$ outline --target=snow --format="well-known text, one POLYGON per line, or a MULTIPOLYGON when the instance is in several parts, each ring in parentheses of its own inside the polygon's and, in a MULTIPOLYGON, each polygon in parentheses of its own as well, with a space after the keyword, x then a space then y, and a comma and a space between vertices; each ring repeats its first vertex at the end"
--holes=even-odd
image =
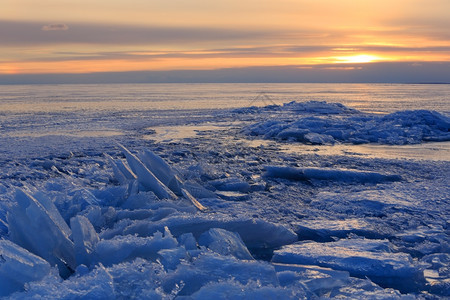
MULTIPOLYGON (((13 299, 33 298, 94 299, 129 298, 174 299, 314 299, 320 298, 429 299, 449 297, 449 184, 450 166, 447 160, 396 159, 363 155, 323 153, 343 142, 351 151, 354 144, 365 143, 385 144, 395 150, 394 145, 435 142, 445 145, 437 151, 446 151, 450 120, 443 114, 432 111, 401 111, 388 114, 370 114, 336 103, 310 101, 260 107, 189 112, 183 116, 169 111, 138 111, 118 117, 115 111, 97 112, 103 126, 120 124, 123 134, 99 136, 66 135, 58 137, 44 134, 13 136, 17 129, 9 129, 9 136, 1 136, 0 153, 8 153, 17 148, 16 155, 1 157, 0 212, 0 295, 13 299), (158 126, 176 131, 186 125, 198 133, 183 137, 158 137, 158 126), (282 151, 282 146, 299 144, 309 151, 282 151), (271 140, 264 143, 251 143, 255 135, 271 140), (197 127, 209 129, 199 133, 197 127)), ((52 132, 68 132, 63 128, 47 128, 52 132)), ((89 123, 79 125, 86 131, 89 123)), ((60 113, 61 122, 68 114, 60 113)))

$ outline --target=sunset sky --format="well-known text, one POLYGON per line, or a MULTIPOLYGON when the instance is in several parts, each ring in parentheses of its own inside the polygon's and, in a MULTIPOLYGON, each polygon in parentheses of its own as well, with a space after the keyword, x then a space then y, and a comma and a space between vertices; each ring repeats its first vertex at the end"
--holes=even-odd
POLYGON ((238 79, 251 82, 254 75, 255 81, 282 81, 283 77, 291 81, 331 81, 346 78, 350 81, 364 75, 367 81, 392 81, 392 70, 399 82, 416 81, 450 82, 450 0, 339 0, 214 0, 126 0, 79 0, 75 1, 55 0, 1 0, 0 19, 0 83, 40 80, 54 81, 58 78, 74 79, 93 78, 98 81, 112 79, 126 81, 153 79, 159 81, 188 78, 187 71, 192 71, 193 81, 212 76, 223 81, 238 79))

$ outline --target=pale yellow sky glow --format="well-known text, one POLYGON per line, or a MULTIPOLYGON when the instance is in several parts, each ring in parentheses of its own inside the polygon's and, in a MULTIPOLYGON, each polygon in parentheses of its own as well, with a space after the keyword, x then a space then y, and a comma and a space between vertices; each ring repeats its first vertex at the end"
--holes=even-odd
POLYGON ((114 1, 92 0, 65 1, 59 0, 3 0, 0 12, 0 74, 82 73, 158 70, 206 70, 266 66, 303 66, 350 63, 357 64, 385 62, 450 62, 450 0, 379 0, 375 1, 325 0, 321 1, 301 0, 220 0, 216 1, 198 0, 154 0, 150 1, 140 0, 114 1))

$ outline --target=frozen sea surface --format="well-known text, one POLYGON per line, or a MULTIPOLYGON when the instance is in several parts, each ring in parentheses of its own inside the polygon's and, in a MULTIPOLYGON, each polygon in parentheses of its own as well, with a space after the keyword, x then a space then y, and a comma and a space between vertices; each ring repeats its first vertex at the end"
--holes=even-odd
POLYGON ((449 85, 296 85, 292 84, 256 85, 195 85, 176 85, 1 86, 0 94, 0 296, 8 298, 76 298, 227 299, 317 299, 321 298, 436 299, 450 297, 449 195, 450 159, 449 85))

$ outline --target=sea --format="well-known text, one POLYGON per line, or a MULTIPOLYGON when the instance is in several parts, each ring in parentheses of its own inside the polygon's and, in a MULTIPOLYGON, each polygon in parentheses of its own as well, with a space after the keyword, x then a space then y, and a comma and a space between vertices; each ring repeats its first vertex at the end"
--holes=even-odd
POLYGON ((401 110, 413 110, 420 109, 433 110, 446 114, 450 114, 450 84, 346 84, 300 83, 296 84, 264 83, 221 83, 217 84, 94 84, 36 85, 0 85, 0 114, 17 113, 25 114, 34 113, 84 111, 94 110, 111 111, 162 110, 207 109, 222 109, 244 107, 252 105, 260 106, 275 104, 281 104, 293 101, 318 101, 337 102, 365 112, 378 113, 388 113, 401 110))

